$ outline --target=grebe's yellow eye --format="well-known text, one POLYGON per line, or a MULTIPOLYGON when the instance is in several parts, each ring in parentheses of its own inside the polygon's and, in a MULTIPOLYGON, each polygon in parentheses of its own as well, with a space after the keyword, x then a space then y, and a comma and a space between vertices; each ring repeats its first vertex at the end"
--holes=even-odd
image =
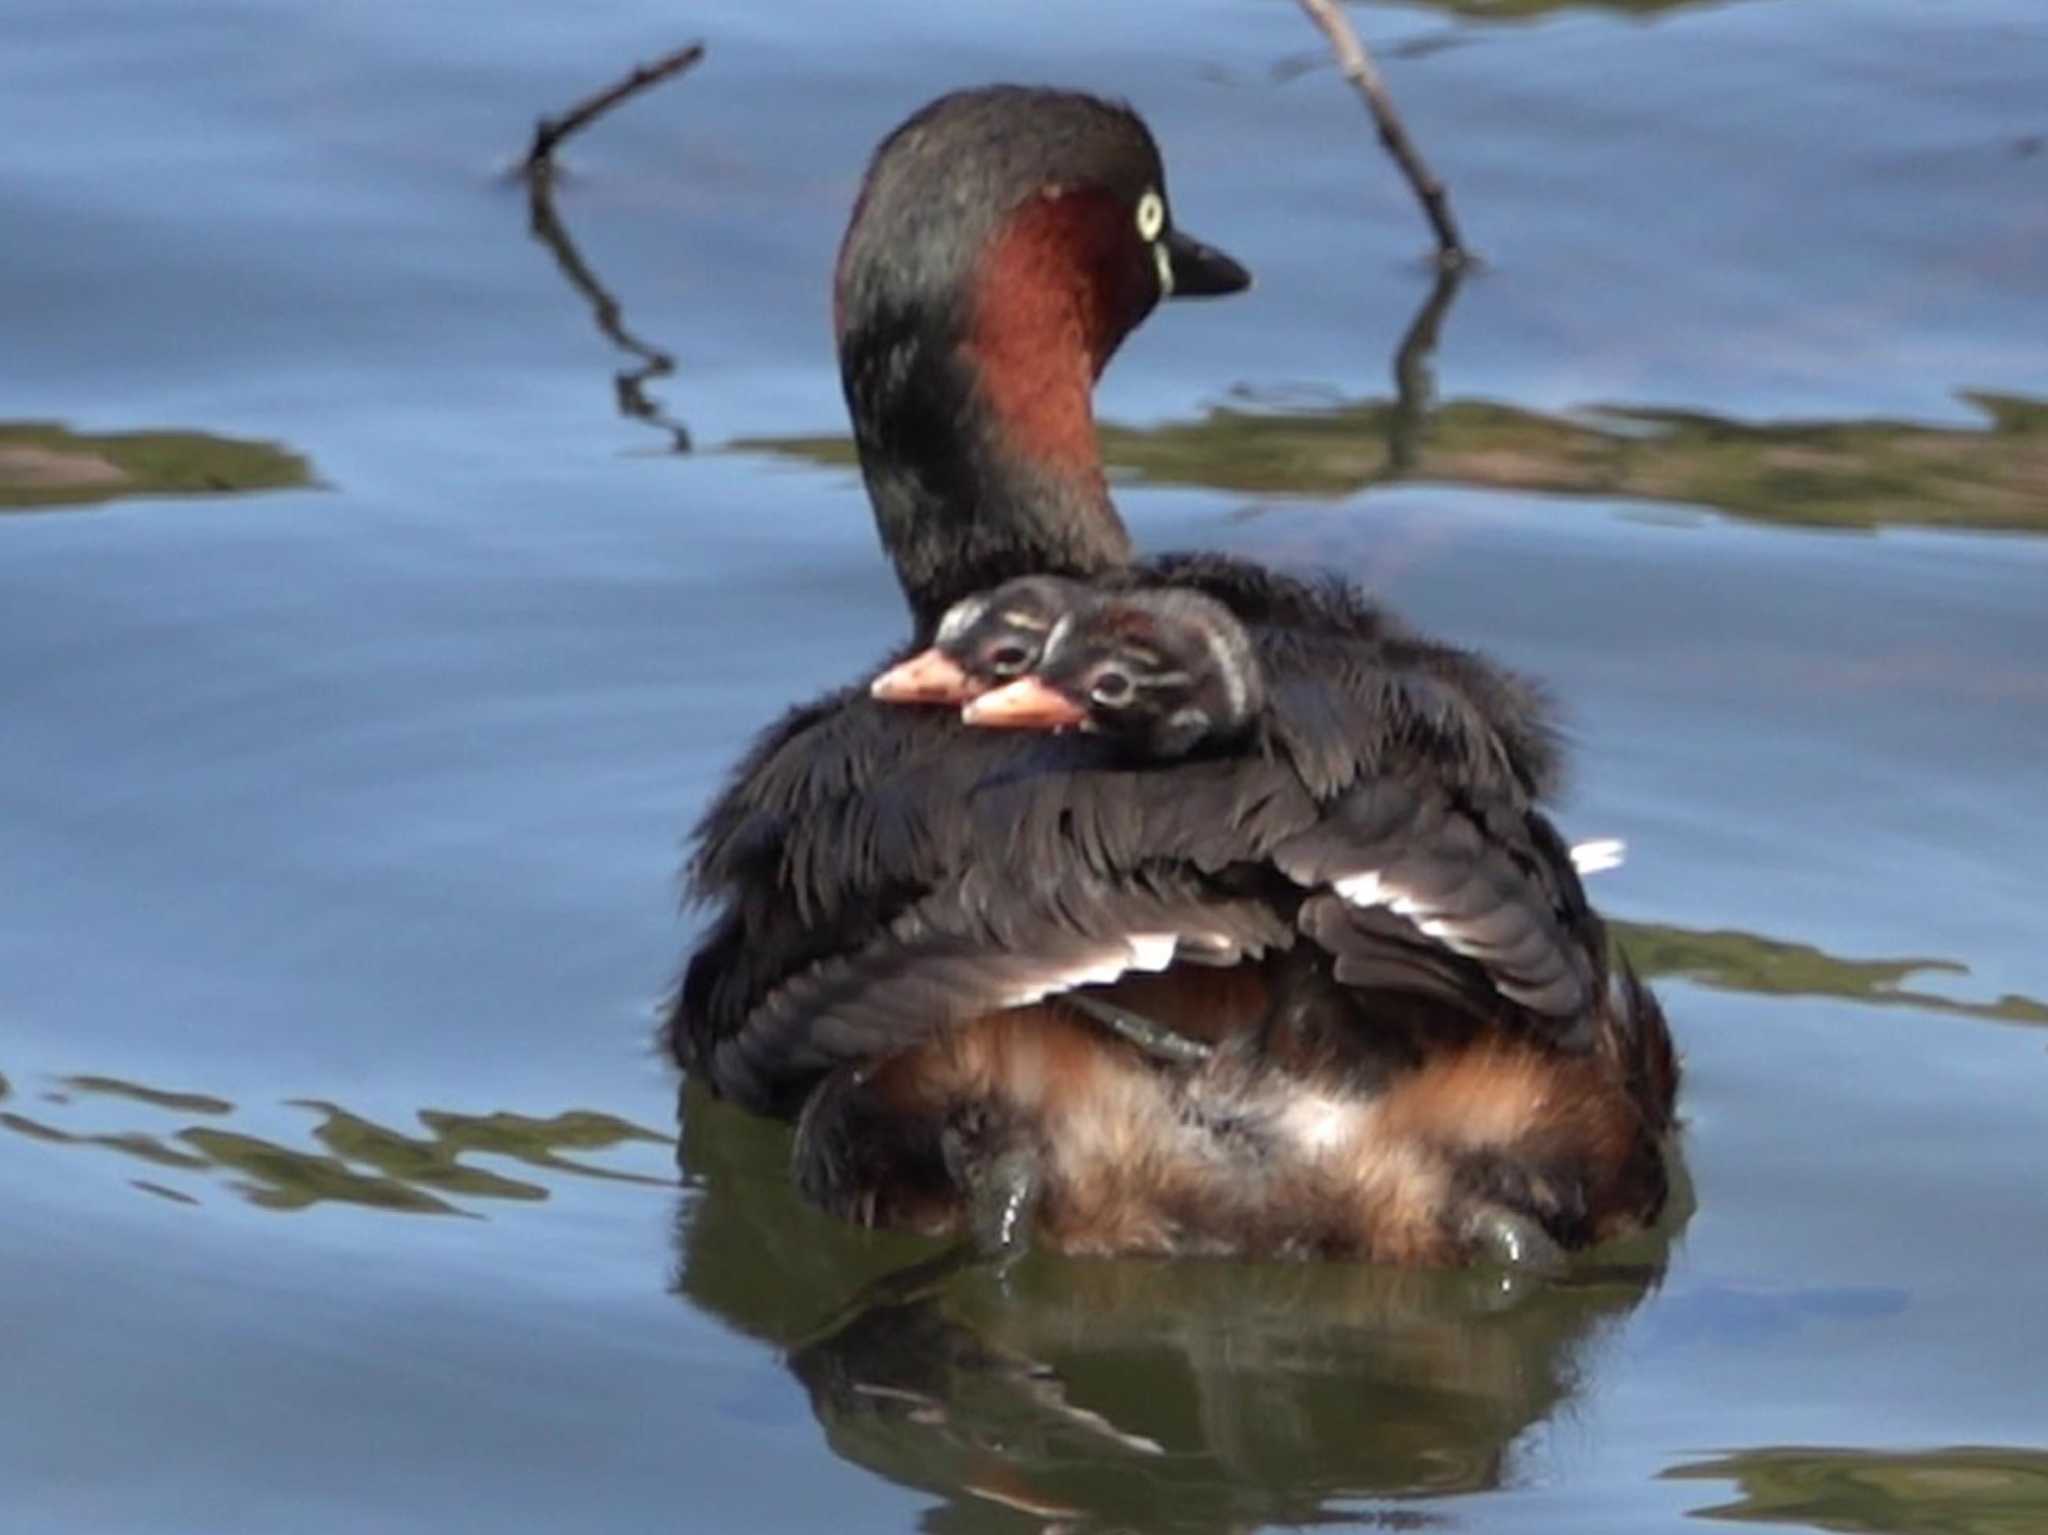
POLYGON ((1147 190, 1136 205, 1136 226, 1141 239, 1149 243, 1157 240, 1163 231, 1166 223, 1166 211, 1162 196, 1155 190, 1147 190))

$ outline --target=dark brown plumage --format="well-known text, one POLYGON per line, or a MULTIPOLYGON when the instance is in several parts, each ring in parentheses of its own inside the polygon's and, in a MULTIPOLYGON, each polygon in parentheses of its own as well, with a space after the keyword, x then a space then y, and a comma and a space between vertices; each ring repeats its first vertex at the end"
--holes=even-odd
POLYGON ((1539 801, 1558 780, 1556 737, 1540 693, 1476 656, 1414 635, 1346 585, 1201 553, 1132 564, 1093 449, 1092 379, 1185 259, 1220 289, 1235 266, 1173 233, 1156 149, 1135 116, 1084 97, 1000 88, 945 98, 914 118, 879 150, 840 258, 837 312, 843 371, 871 499, 923 641, 951 603, 1018 575, 1059 574, 1105 594, 1172 585, 1218 603, 1250 634, 1266 700, 1255 727, 1230 749, 1139 761, 1116 739, 969 731, 949 710, 894 707, 854 687, 793 711, 757 741, 699 827, 691 892, 717 911, 679 989, 666 1035, 679 1060, 714 1091, 799 1121, 798 1180, 818 1202, 857 1218, 936 1229, 1023 1221, 1069 1250, 1340 1252, 1440 1262, 1537 1238, 1569 1248, 1654 1217, 1676 1073, 1661 1013, 1629 975, 1609 976, 1605 934, 1539 801), (1215 1044, 1196 1067, 1155 1059, 1059 997, 1077 988, 1215 1044), (1369 875, 1408 904, 1346 899, 1369 875))

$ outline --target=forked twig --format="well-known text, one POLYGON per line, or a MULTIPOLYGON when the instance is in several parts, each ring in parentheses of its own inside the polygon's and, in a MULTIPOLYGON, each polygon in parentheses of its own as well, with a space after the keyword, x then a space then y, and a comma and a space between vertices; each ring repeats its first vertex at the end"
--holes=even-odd
POLYGON ((693 42, 648 64, 639 65, 621 81, 580 101, 560 117, 542 117, 537 121, 531 147, 522 165, 529 179, 546 175, 551 171, 551 154, 561 141, 613 107, 650 86, 691 68, 705 55, 702 42, 693 42))
POLYGON ((1437 262, 1446 269, 1461 267, 1470 261, 1450 209, 1447 189, 1427 166, 1408 134, 1380 74, 1348 20, 1332 0, 1298 0, 1305 12, 1326 36, 1342 72, 1360 92, 1376 124, 1380 141, 1401 169, 1422 206, 1438 241, 1437 262))
POLYGON ((620 303, 583 259, 552 204, 553 151, 565 138, 638 92, 689 69, 705 56, 704 44, 696 41, 647 64, 637 66, 619 82, 582 100, 560 116, 538 118, 531 147, 520 168, 528 188, 531 232, 551 251, 566 279, 588 300, 600 331, 623 351, 640 360, 638 366, 620 371, 614 378, 617 403, 621 412, 647 421, 670 434, 675 452, 689 453, 692 441, 685 425, 669 416, 647 391, 648 382, 674 372, 674 358, 665 350, 643 341, 626 327, 620 303))

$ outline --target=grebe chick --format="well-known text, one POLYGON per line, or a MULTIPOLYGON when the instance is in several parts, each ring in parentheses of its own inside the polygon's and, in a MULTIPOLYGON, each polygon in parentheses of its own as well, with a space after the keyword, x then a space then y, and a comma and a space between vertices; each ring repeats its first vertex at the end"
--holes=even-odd
POLYGON ((1151 760, 1172 761, 1203 747, 1227 745, 1245 738, 1265 705, 1263 672, 1245 628, 1220 603, 1191 591, 1170 588, 1127 593, 1068 610, 1055 624, 1031 673, 968 702, 962 720, 975 726, 1048 729, 1082 728, 1111 737, 1151 760))
POLYGON ((869 689, 871 697, 889 703, 963 705, 987 690, 1025 675, 1039 662, 1049 635, 1060 620, 1085 609, 1098 599, 1082 582, 1055 576, 1024 576, 959 600, 943 614, 931 646, 876 676, 869 689))

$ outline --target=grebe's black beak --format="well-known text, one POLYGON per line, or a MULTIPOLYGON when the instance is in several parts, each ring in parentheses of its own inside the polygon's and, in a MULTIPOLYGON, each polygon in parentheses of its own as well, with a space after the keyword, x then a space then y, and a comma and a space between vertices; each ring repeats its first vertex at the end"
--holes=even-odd
POLYGON ((1171 297, 1222 296, 1242 291, 1250 286, 1253 277, 1247 269, 1228 255, 1174 228, 1165 235, 1163 243, 1172 274, 1171 297))

